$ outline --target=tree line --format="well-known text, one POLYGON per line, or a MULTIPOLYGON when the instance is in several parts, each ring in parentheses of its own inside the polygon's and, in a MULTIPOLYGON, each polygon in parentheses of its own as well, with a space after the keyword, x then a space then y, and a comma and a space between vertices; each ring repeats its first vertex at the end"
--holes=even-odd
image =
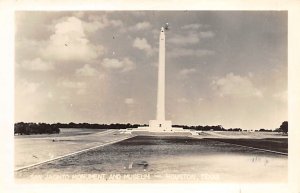
MULTIPOLYGON (((142 126, 149 126, 146 124, 129 124, 131 123, 124 124, 120 123, 106 124, 101 124, 79 123, 72 123, 74 122, 66 123, 55 123, 51 124, 43 123, 34 123, 30 122, 30 123, 19 122, 14 124, 14 133, 19 135, 42 134, 49 134, 60 133, 60 128, 75 128, 98 129, 117 129, 136 128, 142 126)), ((181 127, 184 129, 190 129, 200 131, 247 131, 240 128, 232 128, 226 129, 220 125, 214 126, 207 126, 209 125, 203 126, 199 125, 197 126, 175 125, 172 126, 175 127, 181 127)), ((262 129, 256 130, 254 131, 261 132, 277 132, 288 133, 288 123, 289 122, 285 121, 280 125, 280 127, 273 130, 269 129, 262 129)))
MULTIPOLYGON (((180 127, 184 129, 190 129, 200 131, 246 131, 248 130, 243 130, 240 128, 230 128, 226 129, 220 125, 214 126, 200 126, 202 125, 195 126, 177 125, 172 125, 175 127, 180 127)), ((261 128, 257 130, 254 131, 257 132, 275 132, 288 133, 288 121, 283 121, 279 128, 273 129, 267 129, 261 128)))
POLYGON ((276 132, 288 133, 288 121, 284 121, 279 128, 275 129, 275 133, 276 132))
POLYGON ((14 124, 14 134, 26 135, 35 134, 50 134, 59 133, 60 131, 59 127, 53 124, 41 123, 28 123, 20 122, 14 124))
POLYGON ((129 124, 131 123, 123 124, 118 123, 110 124, 100 124, 80 123, 72 123, 74 122, 66 123, 55 123, 51 124, 43 123, 33 123, 31 122, 27 123, 21 122, 19 122, 14 124, 14 134, 16 135, 20 135, 41 134, 49 134, 60 133, 60 128, 76 128, 97 129, 121 129, 132 128, 136 128, 140 126, 144 126, 146 125, 134 124, 129 124))
MULTIPOLYGON (((178 125, 173 125, 173 127, 180 127, 184 129, 188 129, 200 131, 211 131, 209 130, 218 131, 226 131, 228 130, 224 128, 220 125, 214 126, 207 126, 209 125, 204 126, 198 125, 199 126, 194 126, 178 125)), ((240 131, 243 129, 237 128, 233 129, 229 129, 232 130, 236 131, 240 131)))

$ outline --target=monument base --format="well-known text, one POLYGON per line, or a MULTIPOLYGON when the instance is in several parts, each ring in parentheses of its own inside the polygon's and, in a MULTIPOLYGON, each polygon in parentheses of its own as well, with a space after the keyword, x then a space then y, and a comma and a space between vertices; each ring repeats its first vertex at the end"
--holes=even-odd
POLYGON ((165 121, 155 120, 150 120, 149 122, 149 126, 144 127, 140 127, 132 129, 127 129, 121 130, 121 133, 131 134, 133 133, 137 134, 141 133, 143 134, 147 133, 151 134, 155 133, 156 134, 160 134, 160 133, 164 135, 170 133, 168 134, 173 134, 175 133, 180 134, 178 133, 194 135, 198 135, 199 134, 195 131, 190 130, 181 128, 179 127, 172 127, 172 123, 171 121, 163 120, 165 121))
POLYGON ((162 132, 167 131, 171 131, 172 129, 172 125, 171 121, 165 121, 167 120, 162 121, 156 120, 150 120, 149 123, 149 127, 148 127, 149 129, 157 132, 161 131, 162 132))

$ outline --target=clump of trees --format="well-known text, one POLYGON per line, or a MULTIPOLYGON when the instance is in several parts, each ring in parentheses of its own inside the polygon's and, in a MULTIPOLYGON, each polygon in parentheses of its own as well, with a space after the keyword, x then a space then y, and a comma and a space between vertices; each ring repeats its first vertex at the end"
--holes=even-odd
POLYGON ((72 123, 74 122, 66 123, 55 123, 51 124, 43 123, 30 123, 18 122, 20 123, 15 123, 14 128, 14 133, 17 134, 21 135, 40 134, 51 134, 58 133, 60 132, 60 128, 76 128, 97 129, 121 129, 132 128, 136 128, 140 126, 145 126, 147 125, 133 124, 128 123, 126 124, 115 123, 113 124, 99 124, 79 123, 72 123))
MULTIPOLYGON (((211 131, 209 130, 218 131, 226 131, 226 129, 221 126, 222 125, 212 126, 207 126, 209 125, 204 126, 198 125, 199 126, 194 126, 178 125, 173 125, 173 127, 180 127, 184 129, 190 129, 200 131, 211 131)), ((240 130, 242 129, 237 129, 240 130)))
POLYGON ((80 128, 97 129, 121 129, 132 128, 136 128, 142 125, 138 124, 131 124, 129 123, 125 124, 121 123, 103 124, 99 124, 81 123, 75 123, 71 122, 69 123, 56 123, 52 124, 55 125, 60 128, 80 128))
POLYGON ((242 129, 240 128, 231 128, 227 129, 227 131, 242 131, 242 129))
POLYGON ((56 126, 56 125, 44 123, 29 123, 19 122, 14 125, 14 134, 26 135, 35 134, 50 134, 59 133, 60 131, 59 127, 56 126))
MULTIPOLYGON (((261 128, 261 129, 258 130, 259 132, 273 132, 275 130, 261 128)), ((256 131, 257 131, 257 130, 256 130, 256 131)))
POLYGON ((288 132, 288 121, 284 121, 279 128, 275 129, 276 132, 281 132, 287 134, 288 132))

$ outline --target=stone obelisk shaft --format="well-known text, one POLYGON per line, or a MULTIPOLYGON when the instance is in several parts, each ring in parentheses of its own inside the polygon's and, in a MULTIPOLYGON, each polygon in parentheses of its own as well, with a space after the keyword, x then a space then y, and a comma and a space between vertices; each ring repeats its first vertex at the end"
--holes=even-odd
POLYGON ((158 75, 158 84, 157 103, 157 110, 156 119, 160 121, 164 121, 165 119, 165 35, 164 28, 162 27, 160 32, 159 43, 159 56, 158 75))

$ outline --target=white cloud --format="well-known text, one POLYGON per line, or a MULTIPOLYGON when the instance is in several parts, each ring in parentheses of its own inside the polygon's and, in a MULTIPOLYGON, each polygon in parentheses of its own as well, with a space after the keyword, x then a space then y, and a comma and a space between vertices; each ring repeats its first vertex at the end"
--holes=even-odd
POLYGON ((195 23, 193 24, 188 24, 181 27, 183 29, 192 30, 196 30, 201 28, 202 27, 204 26, 201 24, 195 23))
POLYGON ((115 27, 122 27, 123 26, 123 22, 120 20, 110 20, 111 25, 115 27))
POLYGON ((200 38, 211 38, 215 36, 215 33, 211 31, 204 31, 200 32, 199 36, 200 34, 200 38))
POLYGON ((121 60, 116 59, 112 58, 104 58, 102 62, 102 66, 107 69, 120 70, 118 71, 126 72, 134 69, 135 68, 135 64, 128 58, 125 58, 121 60))
POLYGON ((99 45, 95 46, 88 40, 84 31, 82 21, 75 17, 68 17, 56 24, 54 34, 50 36, 50 40, 47 43, 46 47, 41 49, 41 53, 43 57, 49 59, 53 60, 66 61, 88 61, 97 58, 104 53, 104 48, 99 45))
POLYGON ((98 74, 98 71, 94 68, 89 65, 90 64, 85 64, 83 67, 76 70, 76 75, 79 76, 94 76, 98 74))
POLYGON ((153 53, 153 49, 152 47, 145 38, 136 38, 133 43, 133 47, 137 48, 138 49, 145 51, 147 55, 152 55, 153 53))
POLYGON ((115 27, 121 27, 123 26, 123 22, 120 20, 107 19, 109 18, 105 15, 99 16, 93 15, 88 17, 88 21, 83 21, 84 30, 88 32, 94 32, 100 29, 103 29, 110 26, 115 27))
POLYGON ((89 33, 93 33, 100 29, 104 28, 106 26, 102 26, 104 25, 98 21, 93 21, 91 22, 83 22, 82 24, 84 28, 85 31, 89 33))
POLYGON ((75 81, 65 80, 61 80, 60 82, 59 80, 58 86, 65 87, 63 88, 75 89, 77 94, 84 94, 86 92, 87 84, 85 82, 75 81))
POLYGON ((147 22, 143 21, 145 22, 140 22, 133 26, 128 29, 132 31, 141 30, 145 30, 151 28, 151 24, 148 22, 147 22))
POLYGON ((134 104, 135 102, 136 101, 132 98, 126 98, 124 101, 125 104, 130 105, 134 104))
POLYGON ((188 68, 180 70, 179 74, 185 77, 186 76, 187 76, 196 72, 196 69, 194 68, 188 68))
POLYGON ((39 55, 39 51, 42 47, 43 49, 46 47, 47 43, 46 41, 41 40, 27 39, 26 36, 15 41, 15 51, 16 59, 19 64, 22 63, 22 60, 27 59, 27 60, 35 58, 37 58, 37 55, 39 55))
POLYGON ((28 94, 32 94, 34 93, 40 88, 41 84, 41 83, 34 82, 30 82, 24 79, 23 80, 19 80, 17 83, 17 88, 22 95, 23 96, 27 96, 28 94))
POLYGON ((184 45, 193 44, 197 44, 199 41, 200 40, 197 34, 193 33, 190 33, 186 35, 175 35, 168 40, 168 42, 178 45, 184 45))
POLYGON ((58 84, 60 85, 67 88, 84 88, 86 87, 86 83, 82 82, 76 82, 67 80, 64 80, 58 84))
POLYGON ((169 42, 178 45, 183 45, 181 46, 197 44, 199 43, 201 39, 211 38, 215 36, 215 33, 211 31, 199 31, 201 32, 195 31, 189 31, 185 34, 181 35, 178 35, 180 34, 172 36, 168 41, 169 42))
POLYGON ((262 93, 259 89, 255 87, 249 78, 248 76, 244 77, 237 75, 232 74, 234 73, 229 73, 224 77, 220 78, 216 78, 211 84, 213 89, 217 94, 218 95, 222 97, 226 96, 239 97, 263 97, 262 93))
POLYGON ((27 70, 36 71, 46 71, 53 70, 54 68, 54 67, 53 63, 49 62, 47 62, 43 60, 40 58, 36 58, 32 60, 26 60, 22 62, 21 63, 21 67, 27 70))
POLYGON ((201 57, 206 56, 213 55, 216 53, 212 50, 198 49, 179 48, 173 48, 167 55, 167 56, 175 58, 180 57, 201 57))

